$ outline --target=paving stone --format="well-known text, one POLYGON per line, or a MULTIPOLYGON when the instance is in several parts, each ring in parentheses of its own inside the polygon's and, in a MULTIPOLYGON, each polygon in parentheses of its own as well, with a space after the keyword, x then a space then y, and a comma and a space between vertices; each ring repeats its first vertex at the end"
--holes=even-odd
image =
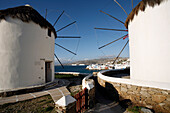
POLYGON ((52 98, 54 101, 55 102, 63 96, 71 95, 70 94, 70 93, 67 89, 66 87, 59 87, 61 88, 57 88, 44 91, 32 93, 25 94, 14 96, 2 98, 0 98, 0 105, 2 105, 6 103, 13 103, 18 101, 22 101, 32 99, 46 95, 50 94, 52 98))
POLYGON ((42 96, 50 94, 46 92, 47 93, 41 92, 43 93, 31 93, 37 97, 41 97, 42 96))

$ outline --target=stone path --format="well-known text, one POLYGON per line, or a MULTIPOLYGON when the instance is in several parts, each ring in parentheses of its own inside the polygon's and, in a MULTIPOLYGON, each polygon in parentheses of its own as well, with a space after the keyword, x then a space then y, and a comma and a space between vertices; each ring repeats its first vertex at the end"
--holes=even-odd
POLYGON ((103 96, 100 92, 96 91, 96 98, 97 102, 94 108, 88 110, 86 113, 124 113, 125 109, 120 106, 117 102, 114 102, 106 97, 103 96))
POLYGON ((52 89, 44 91, 43 91, 32 93, 17 95, 16 95, 9 97, 5 97, 0 99, 0 105, 2 105, 8 103, 13 103, 26 100, 32 99, 43 96, 50 94, 52 98, 54 101, 55 102, 61 98, 63 96, 70 95, 70 93, 67 89, 66 87, 61 87, 59 88, 52 89))
POLYGON ((94 108, 87 110, 86 113, 124 113, 125 109, 121 107, 118 103, 113 101, 114 100, 109 99, 108 95, 103 92, 100 88, 98 83, 97 82, 97 78, 93 79, 95 80, 95 86, 96 90, 95 88, 96 93, 95 94, 96 102, 97 102, 95 106, 94 107, 94 108))
POLYGON ((6 104, 9 103, 13 103, 26 100, 32 99, 43 96, 50 94, 54 102, 55 102, 61 98, 63 96, 70 95, 70 93, 67 89, 66 86, 68 85, 67 81, 59 80, 58 82, 58 86, 51 87, 45 90, 37 92, 30 93, 18 95, 16 95, 8 97, 5 97, 1 98, 0 96, 0 105, 6 104), (56 88, 57 87, 59 88, 56 88))

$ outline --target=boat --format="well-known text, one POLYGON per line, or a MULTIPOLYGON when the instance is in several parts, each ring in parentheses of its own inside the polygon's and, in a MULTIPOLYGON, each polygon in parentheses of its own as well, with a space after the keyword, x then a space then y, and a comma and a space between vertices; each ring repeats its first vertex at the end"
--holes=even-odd
POLYGON ((73 66, 77 66, 77 64, 70 64, 73 66))
POLYGON ((85 64, 79 64, 79 66, 85 66, 85 64))

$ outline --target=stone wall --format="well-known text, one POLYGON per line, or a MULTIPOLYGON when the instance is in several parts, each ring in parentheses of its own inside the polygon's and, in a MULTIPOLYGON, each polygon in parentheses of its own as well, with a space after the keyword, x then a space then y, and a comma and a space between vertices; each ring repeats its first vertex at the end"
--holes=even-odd
POLYGON ((95 103, 95 83, 93 79, 90 77, 93 77, 93 75, 91 74, 87 76, 82 80, 82 89, 87 88, 88 90, 88 108, 90 108, 90 109, 94 107, 95 103))
POLYGON ((152 109, 157 113, 157 112, 168 113, 170 110, 170 90, 165 90, 156 88, 146 87, 139 86, 127 84, 113 82, 109 82, 102 79, 98 77, 98 83, 104 88, 111 91, 110 92, 110 93, 116 90, 118 94, 118 96, 119 97, 115 96, 112 97, 116 99, 119 98, 120 102, 122 100, 130 99, 133 105, 137 106, 141 106, 146 107, 152 109))
POLYGON ((72 103, 66 106, 61 106, 57 104, 55 106, 56 109, 55 109, 57 113, 76 113, 76 103, 74 103, 76 102, 72 103))

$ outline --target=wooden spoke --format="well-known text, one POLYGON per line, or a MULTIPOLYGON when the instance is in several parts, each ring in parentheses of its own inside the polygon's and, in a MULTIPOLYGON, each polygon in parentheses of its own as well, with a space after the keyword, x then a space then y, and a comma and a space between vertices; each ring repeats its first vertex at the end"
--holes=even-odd
POLYGON ((55 25, 61 17, 63 15, 64 11, 63 11, 57 19, 53 25, 54 27, 55 25))
POLYGON ((105 47, 121 39, 128 35, 128 34, 125 35, 111 42, 100 47, 98 49, 104 48, 105 47))
POLYGON ((113 63, 114 64, 119 57, 120 55, 127 45, 129 41, 130 40, 128 40, 120 52, 116 58, 113 63))
POLYGON ((67 25, 56 31, 57 32, 58 32, 64 29, 65 28, 66 28, 71 25, 77 22, 75 21, 67 25))
POLYGON ((75 55, 77 55, 77 54, 67 49, 60 45, 55 43, 55 45, 59 46, 60 47, 69 52, 75 55))
POLYGON ((60 61, 56 54, 54 54, 54 55, 62 67, 63 69, 64 67, 60 61))
POLYGON ((114 0, 121 8, 125 13, 128 17, 128 15, 127 13, 122 6, 115 0, 114 0))
POLYGON ((96 29, 102 30, 106 30, 119 31, 126 31, 127 33, 128 30, 116 29, 103 28, 93 28, 96 29))
POLYGON ((120 20, 109 14, 101 10, 99 11, 113 18, 123 24, 125 23, 120 20))

